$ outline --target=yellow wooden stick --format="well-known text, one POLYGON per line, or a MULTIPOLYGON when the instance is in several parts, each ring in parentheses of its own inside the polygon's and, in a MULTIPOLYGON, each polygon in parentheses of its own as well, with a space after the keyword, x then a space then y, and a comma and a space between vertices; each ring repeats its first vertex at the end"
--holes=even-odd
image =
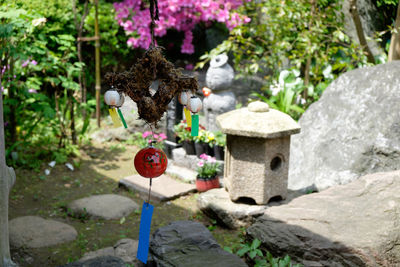
POLYGON ((184 112, 188 128, 189 127, 193 126, 192 125, 192 122, 190 110, 185 107, 184 108, 184 112))
POLYGON ((115 109, 114 108, 110 108, 109 111, 111 118, 113 122, 115 128, 122 126, 121 122, 115 109))

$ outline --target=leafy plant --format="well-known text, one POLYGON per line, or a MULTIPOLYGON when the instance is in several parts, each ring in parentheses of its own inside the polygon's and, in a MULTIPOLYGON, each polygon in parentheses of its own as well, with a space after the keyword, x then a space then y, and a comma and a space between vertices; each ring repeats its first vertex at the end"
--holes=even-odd
POLYGON ((187 126, 186 120, 182 120, 180 123, 174 126, 174 130, 175 134, 179 139, 179 141, 177 142, 181 143, 184 141, 193 141, 194 139, 191 135, 191 128, 187 126))
MULTIPOLYGON (((366 65, 366 58, 361 48, 348 37, 344 32, 343 14, 341 12, 341 1, 337 0, 298 1, 278 0, 256 1, 245 2, 237 12, 250 18, 251 22, 240 25, 231 31, 229 38, 214 49, 200 57, 197 67, 202 67, 213 57, 221 53, 231 53, 236 70, 240 72, 240 76, 248 76, 258 73, 263 75, 266 84, 268 88, 284 69, 299 70, 299 78, 303 79, 303 84, 307 89, 311 84, 315 87, 320 84, 328 84, 340 74, 349 70, 366 65), (330 76, 325 75, 326 69, 330 69, 330 76)), ((297 117, 301 111, 292 102, 298 92, 293 88, 282 88, 282 92, 270 102, 288 112, 297 113, 297 117)), ((302 90, 303 98, 308 102, 316 101, 314 97, 308 95, 308 90, 302 90)))
POLYGON ((135 135, 137 136, 138 145, 142 148, 144 148, 150 145, 151 144, 155 147, 161 149, 162 149, 164 145, 164 140, 168 137, 163 133, 153 133, 149 131, 145 131, 144 133, 139 136, 139 134, 135 135))
POLYGON ((234 245, 233 248, 227 247, 223 248, 227 251, 231 253, 237 253, 235 254, 242 258, 245 258, 248 263, 250 263, 256 267, 301 267, 301 264, 292 264, 290 256, 287 255, 283 258, 274 258, 270 252, 265 253, 260 249, 261 241, 257 239, 253 239, 252 243, 243 243, 234 245))
POLYGON ((226 144, 226 135, 224 134, 220 131, 215 131, 217 132, 214 132, 215 139, 214 140, 214 145, 219 146, 225 146, 226 144))
POLYGON ((279 75, 278 81, 274 81, 271 85, 264 90, 269 97, 259 93, 252 93, 251 95, 258 98, 267 103, 270 107, 291 115, 293 118, 298 119, 305 110, 300 106, 305 104, 307 102, 302 98, 301 94, 303 90, 307 89, 304 85, 303 80, 299 76, 300 72, 296 70, 283 70, 279 75))

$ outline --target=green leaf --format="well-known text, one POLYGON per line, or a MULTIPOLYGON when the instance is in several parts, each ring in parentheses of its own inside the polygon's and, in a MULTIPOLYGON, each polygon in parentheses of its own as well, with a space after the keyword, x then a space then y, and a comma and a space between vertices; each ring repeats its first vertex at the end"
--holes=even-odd
POLYGON ((233 251, 231 247, 229 247, 225 246, 223 249, 228 252, 232 254, 233 254, 233 251))
POLYGON ((236 252, 236 253, 239 257, 243 257, 246 253, 250 251, 250 248, 247 246, 245 246, 243 247, 236 252))
POLYGON ((261 241, 260 240, 256 238, 257 239, 254 239, 251 245, 251 250, 255 250, 256 249, 261 245, 261 241))
POLYGON ((249 256, 251 259, 255 258, 255 257, 257 254, 255 250, 251 250, 253 251, 250 251, 249 256))

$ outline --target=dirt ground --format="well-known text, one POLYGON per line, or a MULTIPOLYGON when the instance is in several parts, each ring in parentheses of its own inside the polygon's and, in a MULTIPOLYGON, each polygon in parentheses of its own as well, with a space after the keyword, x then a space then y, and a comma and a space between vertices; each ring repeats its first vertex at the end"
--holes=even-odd
MULTIPOLYGON (((9 220, 21 216, 33 215, 57 220, 73 226, 78 231, 78 236, 75 241, 56 246, 36 249, 23 248, 17 249, 11 248, 13 260, 21 266, 59 266, 79 259, 87 252, 114 245, 117 240, 124 238, 138 239, 140 212, 134 212, 123 220, 107 220, 83 218, 79 219, 68 216, 66 205, 73 200, 93 195, 112 193, 129 197, 141 206, 143 201, 138 194, 118 188, 118 180, 126 176, 136 173, 133 164, 134 155, 138 149, 134 146, 113 142, 109 142, 105 144, 98 144, 94 143, 81 149, 81 156, 74 159, 77 167, 72 172, 64 165, 56 165, 53 169, 44 164, 39 173, 31 170, 17 169, 17 180, 10 195, 9 220), (51 170, 51 174, 47 176, 43 173, 46 168, 51 170)), ((155 207, 151 228, 153 232, 158 228, 176 220, 193 220, 201 222, 211 230, 213 235, 222 247, 231 245, 238 242, 242 231, 229 230, 217 225, 215 221, 208 218, 199 211, 196 205, 197 193, 173 200, 169 202, 152 203, 155 207)))

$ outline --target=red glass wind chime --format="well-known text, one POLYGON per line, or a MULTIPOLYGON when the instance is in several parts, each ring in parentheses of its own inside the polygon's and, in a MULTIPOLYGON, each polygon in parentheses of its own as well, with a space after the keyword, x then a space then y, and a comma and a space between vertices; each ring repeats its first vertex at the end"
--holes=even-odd
MULTIPOLYGON (((128 71, 120 73, 107 73, 105 78, 111 89, 105 93, 104 98, 106 104, 110 106, 109 112, 115 127, 121 126, 121 122, 127 128, 124 118, 120 109, 124 102, 124 94, 129 96, 137 104, 138 110, 139 118, 144 120, 151 126, 156 127, 158 122, 166 111, 171 100, 179 95, 179 101, 184 107, 184 113, 189 127, 191 127, 191 136, 197 136, 199 129, 199 116, 197 113, 202 109, 202 101, 194 95, 198 89, 197 79, 186 75, 183 75, 179 69, 174 68, 173 64, 166 60, 161 53, 162 48, 156 46, 154 36, 155 21, 158 20, 158 13, 157 0, 150 0, 150 12, 151 22, 150 26, 151 38, 151 45, 142 58, 128 71), (151 92, 150 87, 154 81, 158 81, 158 90, 154 93, 151 92)), ((150 179, 149 188, 148 199, 144 202, 142 207, 137 258, 146 264, 148 256, 151 220, 154 207, 150 204, 152 179, 160 176, 165 172, 168 162, 166 154, 160 149, 154 147, 153 144, 157 141, 151 141, 148 147, 140 150, 136 155, 134 161, 135 168, 142 177, 150 179)))

